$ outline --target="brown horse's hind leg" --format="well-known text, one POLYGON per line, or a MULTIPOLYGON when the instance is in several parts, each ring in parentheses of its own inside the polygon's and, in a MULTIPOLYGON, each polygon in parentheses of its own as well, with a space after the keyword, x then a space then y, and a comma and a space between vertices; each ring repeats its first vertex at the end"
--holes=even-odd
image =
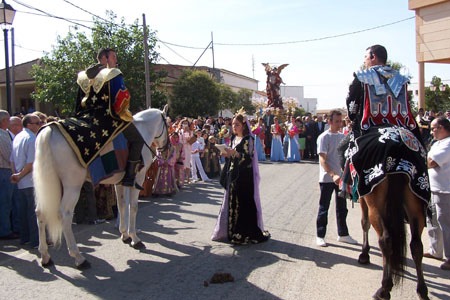
POLYGON ((379 215, 378 215, 380 227, 373 225, 378 234, 379 238, 379 244, 383 259, 383 272, 381 288, 377 290, 373 297, 375 299, 390 299, 390 292, 393 286, 392 271, 390 267, 390 261, 392 254, 392 242, 384 223, 379 215))
POLYGON ((384 205, 386 200, 388 183, 388 179, 386 179, 378 185, 372 192, 364 197, 365 204, 368 210, 368 218, 371 224, 377 233, 379 241, 379 246, 382 253, 383 261, 383 270, 382 285, 373 296, 374 299, 390 299, 390 292, 393 286, 392 271, 389 266, 392 253, 392 241, 385 223, 385 207, 384 205))
POLYGON ((363 197, 359 199, 362 215, 361 220, 361 224, 363 231, 363 238, 362 251, 358 259, 358 263, 363 264, 369 264, 370 262, 370 258, 369 254, 370 248, 368 237, 368 233, 370 228, 370 224, 368 216, 368 209, 367 204, 364 198, 365 197, 363 197))
POLYGON ((405 206, 408 217, 410 221, 411 238, 410 247, 411 253, 416 267, 417 279, 417 284, 416 291, 420 299, 424 300, 429 299, 428 294, 428 290, 424 279, 423 272, 422 264, 423 252, 423 244, 421 240, 421 236, 425 225, 425 214, 424 210, 425 208, 424 203, 407 189, 406 195, 405 206))

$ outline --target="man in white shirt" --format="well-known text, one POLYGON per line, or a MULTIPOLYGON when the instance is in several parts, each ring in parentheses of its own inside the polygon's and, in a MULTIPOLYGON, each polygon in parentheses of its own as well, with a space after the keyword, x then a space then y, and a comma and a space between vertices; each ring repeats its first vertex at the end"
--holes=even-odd
POLYGON ((433 219, 428 221, 427 227, 430 240, 430 247, 428 251, 424 253, 424 257, 442 259, 444 251, 446 260, 440 267, 444 270, 450 270, 450 121, 445 117, 440 117, 433 120, 430 125, 431 133, 436 141, 432 146, 428 154, 427 162, 429 173, 433 219))
POLYGON ((319 209, 316 224, 317 231, 316 242, 317 246, 326 247, 327 245, 325 241, 326 229, 328 221, 328 211, 330 204, 333 190, 335 194, 337 226, 338 228, 338 241, 351 244, 358 243, 349 234, 346 222, 347 212, 346 199, 339 196, 338 191, 339 183, 341 179, 341 167, 337 149, 340 142, 345 136, 340 131, 342 124, 342 113, 337 110, 333 110, 330 114, 329 122, 330 126, 328 130, 324 131, 317 139, 317 152, 319 156, 319 162, 320 166, 319 173, 320 197, 319 204, 319 209))
POLYGON ((17 183, 19 191, 19 209, 21 226, 20 227, 20 244, 29 244, 33 248, 37 248, 39 243, 38 238, 38 232, 37 221, 35 213, 34 188, 33 180, 32 176, 33 164, 35 157, 35 148, 36 134, 43 123, 36 114, 27 114, 22 121, 24 129, 14 138, 12 147, 11 160, 13 171, 11 178, 12 183, 17 183))

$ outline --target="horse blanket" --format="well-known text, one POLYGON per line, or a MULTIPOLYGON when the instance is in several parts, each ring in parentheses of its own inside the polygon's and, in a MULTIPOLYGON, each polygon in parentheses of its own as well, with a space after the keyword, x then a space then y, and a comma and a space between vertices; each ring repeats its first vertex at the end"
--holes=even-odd
MULTIPOLYGON (((119 132, 114 134, 106 139, 105 144, 94 152, 94 155, 90 155, 88 161, 86 162, 80 152, 80 150, 83 144, 72 139, 72 136, 69 136, 60 122, 51 122, 45 126, 53 126, 58 128, 74 152, 82 166, 88 169, 89 174, 93 184, 96 185, 102 180, 107 178, 118 172, 125 170, 128 154, 128 143, 123 133, 119 132)), ((99 143, 95 142, 94 145, 99 143)))
POLYGON ((408 175, 409 179, 409 185, 412 192, 428 204, 431 194, 426 162, 426 151, 422 144, 410 130, 399 126, 386 124, 381 126, 373 126, 364 134, 356 138, 351 137, 349 147, 346 154, 353 179, 359 197, 371 193, 375 186, 385 178, 386 174, 401 173, 408 175))

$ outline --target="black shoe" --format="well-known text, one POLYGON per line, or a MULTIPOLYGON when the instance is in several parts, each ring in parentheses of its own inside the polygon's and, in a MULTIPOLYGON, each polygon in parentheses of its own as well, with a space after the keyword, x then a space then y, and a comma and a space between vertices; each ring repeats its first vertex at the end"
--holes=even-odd
POLYGON ((9 240, 18 239, 20 237, 19 234, 13 232, 5 236, 0 237, 0 240, 9 240))

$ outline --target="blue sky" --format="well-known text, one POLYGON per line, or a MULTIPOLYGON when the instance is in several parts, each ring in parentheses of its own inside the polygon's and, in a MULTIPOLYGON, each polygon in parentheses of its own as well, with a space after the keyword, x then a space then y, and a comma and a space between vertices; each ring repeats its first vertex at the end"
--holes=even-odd
MULTIPOLYGON (((14 63, 19 64, 40 57, 44 51, 50 51, 52 46, 56 44, 57 35, 65 36, 71 24, 63 20, 35 15, 40 13, 24 5, 30 6, 59 17, 91 21, 93 16, 76 6, 102 17, 110 9, 130 23, 137 19, 142 23, 142 14, 145 13, 147 23, 161 41, 199 49, 194 49, 159 43, 159 51, 164 59, 160 63, 192 65, 199 57, 211 40, 211 31, 214 37, 215 66, 258 79, 260 91, 265 88, 265 72, 261 63, 267 62, 273 65, 289 64, 281 74, 285 84, 293 86, 304 86, 305 97, 318 98, 318 109, 344 107, 348 86, 352 79, 352 73, 361 66, 365 49, 372 44, 382 44, 388 49, 389 59, 405 64, 404 72, 413 76, 412 82, 416 82, 418 69, 415 57, 415 27, 414 12, 408 9, 408 0, 381 0, 377 1, 355 0, 332 1, 328 0, 257 1, 175 0, 157 1, 131 0, 127 2, 115 0, 106 1, 78 0, 7 0, 17 11, 14 23, 16 49, 14 63), (388 26, 382 25, 399 22, 388 26)), ((425 77, 428 82, 435 74, 450 84, 450 65, 426 64, 425 77)), ((212 67, 212 53, 209 49, 196 64, 212 67)), ((4 48, 0 47, 0 67, 4 68, 4 48)))

